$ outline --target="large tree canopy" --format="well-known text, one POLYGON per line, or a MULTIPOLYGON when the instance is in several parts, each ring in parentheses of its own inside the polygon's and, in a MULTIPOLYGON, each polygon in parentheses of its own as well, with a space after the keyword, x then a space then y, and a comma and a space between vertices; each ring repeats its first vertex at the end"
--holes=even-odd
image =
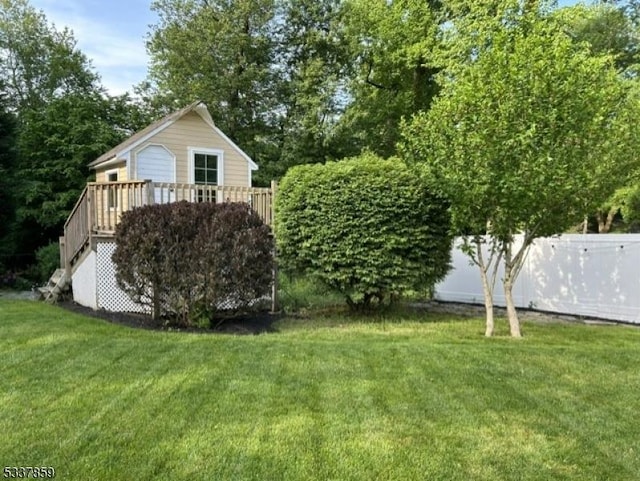
POLYGON ((153 63, 146 91, 162 105, 176 107, 200 98, 207 104, 217 125, 259 163, 258 182, 265 183, 282 176, 288 167, 302 163, 322 162, 337 155, 331 132, 342 108, 341 89, 345 66, 349 65, 345 45, 341 38, 341 2, 337 0, 244 0, 233 2, 219 0, 178 2, 173 0, 157 0, 151 5, 161 19, 152 29, 147 46, 153 63))
POLYGON ((12 226, 15 214, 14 201, 11 191, 11 185, 12 183, 10 175, 13 170, 15 161, 15 117, 12 113, 8 112, 4 100, 0 96, 0 272, 7 265, 15 246, 15 240, 12 235, 12 226))
POLYGON ((273 19, 275 14, 275 0, 241 0, 233 2, 218 0, 187 1, 157 0, 152 3, 152 9, 159 15, 159 23, 154 26, 147 45, 151 58, 150 78, 173 108, 181 107, 197 99, 203 100, 207 105, 217 125, 258 162, 269 147, 270 137, 266 128, 276 107, 272 85, 276 78, 273 71, 274 47, 273 19))
POLYGON ((1 157, 3 225, 0 236, 4 257, 12 259, 12 267, 22 267, 32 259, 34 250, 58 238, 64 222, 90 175, 87 164, 148 120, 127 96, 111 98, 106 95, 99 78, 82 52, 77 49, 72 33, 66 29, 59 31, 49 23, 43 13, 34 9, 26 0, 0 0, 0 83, 2 87, 2 139, 3 147, 1 157))
MULTIPOLYGON (((640 72, 640 29, 634 14, 638 6, 627 2, 617 2, 607 3, 603 2, 592 6, 578 5, 558 10, 554 15, 575 42, 586 42, 593 54, 598 55, 606 54, 612 56, 616 68, 621 76, 635 80, 640 72), (614 3, 623 3, 623 5, 614 5, 614 3)), ((606 233, 615 228, 629 230, 636 229, 634 219, 637 215, 631 207, 637 205, 635 198, 638 194, 638 172, 634 175, 603 204, 599 208, 589 223, 589 217, 585 218, 582 228, 583 232, 587 232, 590 225, 597 226, 597 232, 606 233)), ((615 171, 609 175, 619 175, 615 171)))
POLYGON ((279 81, 275 94, 280 100, 280 113, 276 118, 276 148, 281 151, 271 157, 278 162, 267 169, 267 173, 279 178, 293 165, 321 162, 341 157, 345 148, 335 136, 335 126, 343 111, 345 100, 344 80, 350 68, 348 46, 344 38, 343 24, 344 18, 340 0, 290 0, 279 2, 279 11, 277 24, 278 40, 276 63, 279 81))
POLYGON ((525 13, 518 23, 505 25, 491 37, 491 43, 445 84, 444 89, 429 112, 420 114, 404 127, 404 154, 423 165, 428 178, 451 199, 454 226, 460 233, 471 234, 470 256, 480 267, 484 282, 487 308, 487 336, 493 333, 491 270, 488 262, 502 257, 505 266, 504 285, 512 335, 520 336, 519 324, 510 291, 521 267, 528 248, 535 238, 563 232, 604 201, 620 184, 620 179, 636 165, 638 98, 632 96, 625 82, 617 73, 610 57, 594 57, 585 44, 578 44, 547 18, 525 13), (486 258, 481 248, 482 234, 489 235, 489 252, 495 256, 486 258), (523 233, 522 247, 512 251, 514 235, 523 233))
POLYGON ((435 76, 442 68, 437 54, 444 12, 440 1, 402 0, 391 2, 380 0, 346 0, 345 5, 345 29, 350 48, 353 66, 348 86, 351 101, 339 125, 339 130, 345 142, 350 142, 356 153, 363 149, 369 150, 383 156, 393 155, 399 138, 400 120, 422 110, 427 110, 438 89, 435 76))
POLYGON ((71 32, 67 29, 59 31, 49 24, 43 13, 34 9, 26 0, 0 0, 0 73, 9 107, 16 111, 31 108, 36 109, 55 97, 59 97, 72 92, 91 92, 95 87, 98 78, 91 70, 87 59, 76 47, 76 43, 71 32))

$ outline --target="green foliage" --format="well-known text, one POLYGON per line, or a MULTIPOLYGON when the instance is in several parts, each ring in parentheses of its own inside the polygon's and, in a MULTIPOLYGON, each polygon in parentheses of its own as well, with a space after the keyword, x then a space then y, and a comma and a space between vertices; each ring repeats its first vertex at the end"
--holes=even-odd
POLYGON ((441 1, 403 0, 390 2, 383 0, 347 0, 345 4, 345 36, 351 47, 351 59, 353 63, 348 84, 351 100, 338 124, 338 133, 357 155, 364 148, 384 157, 395 154, 399 133, 400 120, 404 117, 428 108, 438 89, 435 77, 441 68, 440 60, 434 54, 439 42, 438 36, 443 18, 441 1))
POLYGON ((11 177, 14 167, 16 154, 15 150, 15 138, 16 120, 14 115, 7 111, 5 101, 0 96, 0 216, 0 272, 2 272, 3 268, 10 263, 10 258, 15 248, 15 243, 12 237, 12 227, 15 209, 15 202, 12 190, 12 185, 13 181, 11 177))
POLYGON ((493 37, 493 46, 448 84, 429 112, 418 115, 404 127, 404 153, 407 158, 420 162, 432 184, 443 190, 452 201, 453 220, 458 231, 484 232, 490 221, 492 234, 501 239, 509 239, 520 230, 530 237, 551 235, 565 230, 606 199, 635 164, 634 146, 638 135, 633 119, 638 107, 636 100, 629 97, 626 85, 617 75, 608 58, 592 56, 586 48, 573 42, 553 25, 541 21, 523 29, 506 29, 493 37))
POLYGON ((503 281, 512 334, 519 338, 520 331, 511 291, 529 247, 535 238, 565 232, 604 202, 638 165, 637 154, 640 136, 637 120, 640 103, 629 83, 618 75, 610 57, 595 57, 585 43, 576 44, 550 19, 534 11, 492 33, 490 42, 451 77, 446 78, 443 90, 428 112, 417 115, 403 127, 404 139, 402 150, 405 157, 422 165, 428 183, 443 192, 451 202, 452 222, 457 233, 475 235, 470 258, 480 266, 487 309, 487 336, 493 332, 491 299, 493 287, 487 276, 491 262, 483 260, 480 250, 480 234, 490 234, 490 252, 502 258, 505 267, 503 281), (513 252, 512 241, 516 233, 524 233, 522 245, 513 252))
POLYGON ((43 13, 35 10, 26 0, 0 0, 0 85, 2 89, 2 112, 10 116, 11 129, 4 131, 6 115, 0 123, 0 199, 3 208, 0 214, 0 256, 6 256, 16 268, 23 268, 34 261, 35 250, 57 239, 68 214, 89 177, 88 163, 123 139, 125 135, 140 127, 134 105, 127 97, 107 98, 87 58, 76 47, 76 42, 70 30, 58 30, 48 22, 43 13))
POLYGON ((206 319, 223 310, 241 310, 249 308, 255 301, 270 292, 273 263, 273 242, 269 227, 246 204, 234 203, 215 204, 209 203, 188 203, 184 201, 170 204, 145 206, 125 213, 116 230, 116 250, 112 258, 117 267, 116 276, 118 284, 138 302, 151 306, 156 319, 162 317, 183 326, 206 323, 206 319))
POLYGON ((243 0, 231 2, 219 0, 207 2, 180 2, 169 0, 155 0, 151 6, 160 20, 152 29, 147 45, 151 58, 150 77, 160 94, 167 97, 163 101, 172 103, 171 109, 184 106, 196 99, 203 100, 207 105, 216 124, 251 156, 260 163, 262 153, 269 149, 271 140, 266 134, 266 126, 274 109, 273 83, 277 78, 273 69, 274 44, 272 19, 275 13, 274 0, 243 0))
MULTIPOLYGON (((574 41, 586 42, 593 54, 598 55, 607 54, 613 57, 614 64, 620 75, 633 80, 638 88, 637 79, 640 72, 640 28, 636 16, 638 3, 626 2, 622 5, 613 3, 599 3, 591 6, 579 5, 558 10, 555 17, 564 24, 574 41)), ((598 225, 597 232, 606 233, 612 231, 633 231, 638 230, 637 215, 633 210, 637 205, 634 199, 639 173, 635 172, 633 178, 627 179, 619 172, 611 172, 611 176, 619 177, 621 185, 626 185, 619 189, 600 206, 595 217, 598 225)))
POLYGON ((444 22, 441 26, 439 34, 440 42, 438 48, 434 53, 440 60, 443 66, 447 77, 454 77, 486 50, 492 48, 494 36, 499 34, 506 28, 519 28, 522 24, 525 17, 545 16, 550 12, 557 2, 553 0, 449 0, 442 2, 445 12, 444 22))
POLYGON ((0 0, 0 77, 5 83, 7 96, 14 110, 38 109, 52 99, 71 93, 92 92, 99 78, 90 69, 88 60, 76 47, 76 42, 70 30, 66 29, 59 31, 49 24, 43 13, 34 9, 27 0, 0 0))
POLYGON ((60 248, 59 243, 54 242, 37 250, 35 255, 36 259, 36 263, 34 273, 36 276, 35 280, 41 284, 43 284, 47 282, 56 269, 60 268, 60 248))
POLYGON ((343 87, 345 71, 351 62, 346 55, 346 42, 342 40, 341 0, 258 0, 191 2, 156 0, 152 5, 160 20, 153 26, 148 45, 152 65, 148 81, 139 87, 139 92, 159 110, 171 110, 199 98, 207 104, 217 125, 250 155, 261 167, 254 180, 257 184, 268 185, 271 180, 281 177, 289 166, 310 162, 319 162, 338 157, 343 145, 332 137, 333 129, 345 101, 343 87))
POLYGON ((281 266, 285 272, 309 274, 344 295, 352 307, 368 307, 374 299, 381 303, 416 289, 431 286, 445 275, 449 267, 451 242, 448 210, 443 199, 429 191, 414 171, 397 159, 383 160, 370 153, 361 157, 323 165, 298 166, 291 169, 283 179, 276 200, 276 220, 275 227, 281 266))
POLYGON ((621 213, 629 231, 634 232, 640 232, 640 185, 636 183, 636 185, 623 188, 617 194, 622 197, 621 206, 621 213))
POLYGON ((41 227, 59 231, 89 178, 88 163, 122 139, 122 133, 117 131, 111 123, 109 102, 97 94, 72 94, 52 100, 39 110, 27 110, 22 113, 20 135, 18 141, 21 160, 16 170, 20 180, 17 196, 18 203, 17 217, 22 222, 31 219, 41 227))
POLYGON ((596 217, 599 223, 598 233, 617 232, 629 232, 634 233, 640 231, 640 183, 636 180, 632 180, 625 186, 617 190, 601 207, 596 217), (601 229, 603 222, 606 229, 601 229))
POLYGON ((563 23, 575 41, 588 43, 592 53, 597 55, 608 54, 614 57, 616 68, 622 73, 629 76, 637 76, 640 63, 640 32, 630 15, 628 10, 608 3, 600 3, 595 5, 586 5, 580 4, 570 7, 559 9, 555 15, 558 20, 563 23))
POLYGON ((350 68, 348 42, 344 39, 343 24, 343 10, 341 0, 289 0, 280 2, 279 16, 284 19, 276 26, 279 40, 275 60, 280 76, 273 95, 281 100, 283 115, 275 120, 280 127, 274 131, 278 144, 279 153, 276 164, 266 164, 263 175, 272 175, 266 179, 281 178, 289 167, 300 164, 320 162, 341 157, 345 146, 335 136, 335 125, 339 118, 345 103, 343 80, 350 68))
POLYGON ((281 307, 285 312, 290 313, 294 312, 317 311, 324 308, 328 308, 339 305, 343 305, 344 298, 330 289, 324 284, 315 279, 308 276, 294 276, 281 273, 278 281, 279 295, 278 299, 281 307))

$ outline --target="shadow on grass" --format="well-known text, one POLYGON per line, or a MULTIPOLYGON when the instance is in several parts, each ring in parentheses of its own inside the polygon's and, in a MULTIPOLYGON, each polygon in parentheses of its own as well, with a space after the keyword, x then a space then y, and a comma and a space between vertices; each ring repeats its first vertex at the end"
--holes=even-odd
POLYGON ((114 312, 103 310, 96 310, 71 302, 62 302, 57 305, 72 312, 133 328, 162 331, 189 332, 193 333, 208 334, 256 335, 265 333, 278 332, 274 325, 282 316, 281 314, 274 314, 267 312, 259 312, 226 317, 218 319, 214 322, 212 328, 200 328, 196 327, 180 328, 165 325, 160 321, 153 320, 149 315, 136 313, 114 312))
POLYGON ((366 311, 352 311, 345 305, 340 305, 308 310, 304 310, 287 314, 286 319, 302 322, 306 321, 313 322, 317 325, 323 325, 327 327, 349 324, 366 324, 395 325, 405 323, 413 323, 420 324, 448 322, 465 322, 471 319, 480 319, 483 315, 469 315, 463 316, 440 310, 434 310, 431 303, 399 303, 380 307, 366 311))

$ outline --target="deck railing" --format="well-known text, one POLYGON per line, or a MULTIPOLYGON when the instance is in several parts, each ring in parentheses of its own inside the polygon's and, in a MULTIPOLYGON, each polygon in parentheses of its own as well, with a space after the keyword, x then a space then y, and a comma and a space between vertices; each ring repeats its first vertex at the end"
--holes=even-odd
POLYGON ((64 235, 60 242, 61 250, 61 262, 64 258, 63 266, 68 268, 74 261, 76 256, 83 250, 85 245, 89 242, 91 222, 89 216, 89 189, 87 185, 83 191, 71 212, 64 226, 64 235))
POLYGON ((273 224, 273 199, 277 183, 273 182, 271 188, 264 188, 202 185, 178 183, 159 183, 148 181, 123 181, 125 182, 88 183, 81 195, 64 226, 64 237, 61 241, 61 253, 68 270, 79 255, 89 246, 93 235, 113 235, 123 213, 141 206, 155 204, 163 204, 185 200, 191 202, 247 202, 268 226, 273 224))

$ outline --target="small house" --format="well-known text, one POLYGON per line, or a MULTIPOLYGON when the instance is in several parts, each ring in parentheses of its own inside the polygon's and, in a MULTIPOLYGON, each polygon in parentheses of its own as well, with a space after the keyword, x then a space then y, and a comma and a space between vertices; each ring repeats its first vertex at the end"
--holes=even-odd
POLYGON ((115 246, 114 236, 116 227, 123 213, 138 206, 167 203, 184 200, 191 202, 247 202, 269 225, 272 221, 272 188, 252 188, 252 174, 259 166, 215 125, 204 103, 198 101, 165 117, 133 135, 89 164, 96 174, 96 181, 87 184, 64 226, 64 234, 60 239, 62 268, 50 282, 48 296, 55 297, 60 288, 71 283, 74 301, 88 307, 113 311, 142 311, 143 307, 134 303, 117 285, 115 278, 115 267, 111 259, 115 246))

